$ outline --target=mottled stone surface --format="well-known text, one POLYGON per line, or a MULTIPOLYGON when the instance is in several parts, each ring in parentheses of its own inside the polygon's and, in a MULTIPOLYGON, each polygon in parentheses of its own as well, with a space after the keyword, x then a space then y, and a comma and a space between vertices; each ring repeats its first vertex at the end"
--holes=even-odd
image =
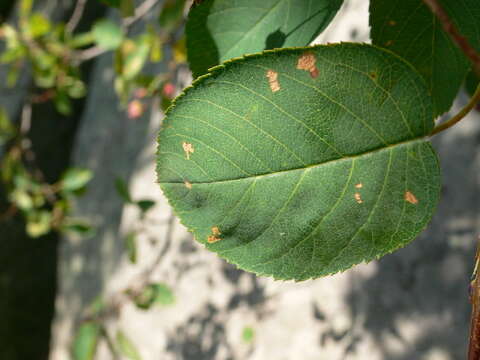
MULTIPOLYGON (((96 175, 86 194, 78 203, 77 214, 91 219, 97 226, 97 235, 87 239, 63 239, 59 272, 60 291, 58 295, 51 360, 65 360, 73 329, 88 303, 99 293, 112 294, 126 287, 154 262, 159 261, 152 279, 170 284, 178 300, 172 307, 160 307, 144 312, 127 303, 121 307, 117 322, 108 322, 108 330, 113 334, 117 328, 123 329, 137 345, 144 360, 225 360, 229 359, 380 360, 452 360, 465 358, 469 318, 468 285, 479 226, 479 207, 480 157, 478 153, 480 114, 472 114, 458 126, 434 138, 434 144, 440 155, 443 172, 442 198, 432 224, 418 239, 404 249, 371 263, 331 277, 299 283, 274 281, 237 270, 197 244, 172 215, 171 210, 155 182, 154 162, 155 138, 162 115, 155 113, 136 120, 127 119, 118 106, 111 85, 110 58, 104 57, 96 64, 95 80, 76 147, 75 164, 92 168, 96 175), (136 209, 123 205, 113 186, 116 175, 128 179, 134 198, 154 198, 157 203, 139 240, 139 265, 129 265, 122 241, 126 233, 138 226, 136 209), (244 343, 241 334, 246 326, 254 328, 255 336, 252 343, 244 343)), ((317 42, 348 40, 368 41, 367 0, 348 0, 339 16, 317 42)), ((106 344, 101 343, 97 359, 111 359, 106 344)), ((461 96, 455 108, 465 102, 465 96, 461 96)))

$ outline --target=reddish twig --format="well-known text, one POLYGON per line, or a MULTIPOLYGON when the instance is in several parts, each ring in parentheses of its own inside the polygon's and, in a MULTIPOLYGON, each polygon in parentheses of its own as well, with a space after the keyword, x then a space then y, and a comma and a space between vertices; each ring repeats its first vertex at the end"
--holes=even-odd
POLYGON ((67 22, 66 27, 65 26, 67 32, 71 34, 75 29, 78 24, 79 23, 84 11, 87 0, 77 0, 76 4, 71 17, 69 21, 67 22))
POLYGON ((480 359, 480 285, 478 276, 478 272, 480 249, 480 242, 478 243, 475 265, 473 276, 470 286, 470 301, 472 305, 470 332, 468 354, 468 360, 476 360, 480 359))

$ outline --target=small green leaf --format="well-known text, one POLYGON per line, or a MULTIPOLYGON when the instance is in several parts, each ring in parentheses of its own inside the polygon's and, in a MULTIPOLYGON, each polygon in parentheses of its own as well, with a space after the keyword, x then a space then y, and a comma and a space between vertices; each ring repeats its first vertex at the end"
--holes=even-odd
POLYGON ((246 343, 251 343, 254 339, 255 335, 255 331, 252 327, 248 327, 248 326, 244 328, 242 332, 242 340, 246 343))
POLYGON ((133 343, 125 334, 125 333, 120 330, 117 333, 116 338, 116 342, 118 349, 118 350, 122 355, 131 360, 140 360, 142 359, 136 347, 133 343))
POLYGON ((24 211, 28 211, 32 209, 34 207, 33 200, 31 196, 27 191, 20 189, 22 188, 17 188, 11 193, 10 194, 10 200, 20 209, 24 211))
POLYGON ((149 53, 150 49, 150 40, 148 35, 144 35, 138 37, 132 44, 132 46, 124 57, 123 69, 122 73, 123 77, 127 80, 131 80, 139 74, 148 58, 149 53))
MULTIPOLYGON (((450 36, 445 33, 440 22, 422 2, 417 0, 371 0, 370 5, 370 15, 371 35, 373 44, 389 49, 409 61, 420 73, 426 81, 433 97, 434 107, 434 115, 440 115, 450 108, 470 67, 469 62, 458 47, 450 40, 450 36)), ((473 46, 480 52, 480 0, 441 0, 440 2, 458 28, 461 34, 467 37, 473 46)))
POLYGON ((117 192, 118 195, 127 203, 132 203, 132 199, 129 191, 127 183, 121 178, 117 177, 115 180, 115 188, 117 192))
POLYGON ((88 169, 82 168, 69 168, 63 175, 61 179, 61 187, 64 192, 73 192, 81 189, 85 187, 88 182, 92 179, 93 175, 92 171, 88 169))
POLYGON ((143 214, 144 214, 148 211, 153 207, 155 206, 156 202, 152 200, 147 199, 143 199, 136 202, 137 205, 143 214))
POLYGON ((106 307, 107 306, 102 296, 100 295, 96 297, 89 306, 88 309, 89 313, 90 313, 93 315, 97 315, 101 313, 106 307))
POLYGON ((111 21, 104 19, 99 21, 93 26, 92 33, 93 38, 97 45, 102 48, 106 50, 113 50, 119 47, 123 40, 123 34, 122 30, 118 25, 111 21))
POLYGON ((137 262, 137 255, 136 236, 137 236, 136 232, 131 231, 133 232, 128 233, 125 239, 125 244, 128 256, 129 261, 134 264, 137 262))
POLYGON ((423 79, 408 63, 390 52, 372 45, 343 43, 334 45, 276 50, 232 60, 211 70, 209 74, 198 79, 170 107, 159 135, 157 158, 158 182, 182 222, 200 243, 242 269, 278 279, 304 280, 343 271, 358 263, 371 261, 406 245, 426 227, 432 216, 439 197, 440 179, 438 160, 428 138, 434 126, 431 97, 423 79))
POLYGON ((191 9, 186 26, 188 62, 195 78, 205 74, 209 68, 229 59, 268 49, 308 45, 317 35, 323 31, 332 19, 342 4, 343 0, 282 0, 239 0, 235 1, 215 0, 207 0, 191 9))
POLYGON ((174 295, 170 287, 165 284, 161 283, 157 283, 151 285, 155 291, 156 295, 154 300, 156 304, 157 303, 161 305, 166 306, 174 304, 176 300, 174 295))
POLYGON ((74 35, 72 39, 71 39, 69 43, 70 45, 71 46, 75 48, 79 48, 87 46, 92 44, 96 41, 95 40, 91 32, 86 32, 88 33, 82 33, 74 35))
POLYGON ((5 109, 0 107, 0 145, 1 145, 5 143, 11 139, 16 135, 16 130, 12 123, 11 122, 5 109))
POLYGON ((30 17, 28 25, 28 30, 32 38, 37 38, 43 36, 47 34, 51 31, 51 26, 50 22, 41 14, 39 13, 35 13, 30 17))
MULTIPOLYGON (((65 116, 67 116, 71 115, 72 111, 72 104, 70 99, 67 94, 62 91, 58 91, 55 95, 55 96, 53 100, 57 111, 61 114, 65 116)), ((46 86, 44 87, 48 87, 50 86, 46 86)))
POLYGON ((94 358, 98 342, 101 333, 101 329, 99 325, 93 322, 86 322, 81 325, 76 334, 74 339, 72 351, 73 359, 76 360, 93 360, 94 358))
POLYGON ((68 86, 67 91, 68 96, 74 99, 76 99, 81 98, 85 96, 87 91, 85 85, 82 81, 78 79, 74 79, 70 85, 68 86))
POLYGON ((81 236, 88 236, 92 235, 94 231, 92 227, 89 223, 82 221, 74 219, 69 219, 62 224, 61 229, 64 232, 77 234, 81 236))
POLYGON ((176 300, 174 295, 171 289, 168 285, 161 283, 156 283, 147 285, 142 293, 134 299, 135 303, 140 309, 147 310, 152 306, 156 304, 164 306, 168 306, 174 304, 176 300))
POLYGON ((36 238, 46 234, 51 231, 51 227, 52 215, 49 211, 43 210, 38 211, 31 211, 27 214, 27 218, 26 231, 29 236, 33 238, 36 238))

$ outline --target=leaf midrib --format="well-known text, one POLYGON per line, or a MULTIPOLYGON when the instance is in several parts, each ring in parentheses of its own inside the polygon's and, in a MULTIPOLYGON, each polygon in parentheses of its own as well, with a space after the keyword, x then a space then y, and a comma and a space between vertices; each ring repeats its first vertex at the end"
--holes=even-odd
MULTIPOLYGON (((321 163, 313 164, 306 166, 282 170, 258 175, 229 179, 199 182, 191 181, 190 179, 186 179, 193 185, 198 184, 212 184, 255 179, 270 176, 275 176, 280 174, 303 170, 346 161, 384 151, 392 149, 390 148, 407 146, 415 143, 428 142, 424 139, 429 135, 422 135, 422 136, 374 149, 363 152, 358 154, 330 160, 321 163)), ((164 182, 160 181, 159 184, 168 185, 174 185, 176 184, 184 186, 184 180, 178 181, 164 182)))

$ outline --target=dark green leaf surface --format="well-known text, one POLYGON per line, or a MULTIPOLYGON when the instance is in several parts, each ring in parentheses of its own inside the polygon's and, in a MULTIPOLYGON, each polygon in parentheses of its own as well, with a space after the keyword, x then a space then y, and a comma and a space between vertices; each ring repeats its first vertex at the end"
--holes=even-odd
MULTIPOLYGON (((425 79, 433 96, 434 106, 434 115, 442 114, 449 109, 468 71, 470 64, 463 54, 443 30, 441 25, 428 8, 420 0, 371 0, 370 7, 370 13, 371 35, 373 43, 392 50, 413 64, 425 79)), ((466 36, 475 48, 480 52, 480 0, 441 0, 440 2, 448 13, 461 33, 466 36)))
POLYGON ((206 73, 209 68, 229 59, 249 53, 253 53, 268 49, 308 45, 327 26, 342 4, 343 0, 235 0, 207 0, 191 9, 186 27, 188 60, 192 71, 195 77, 206 73))
POLYGON ((430 144, 424 137, 432 131, 433 123, 431 99, 423 80, 412 67, 391 53, 369 45, 341 44, 300 49, 272 51, 228 62, 196 81, 170 108, 159 136, 158 163, 158 181, 182 221, 200 242, 240 268, 279 279, 308 279, 342 271, 360 262, 372 260, 407 244, 425 228, 431 217, 439 195, 440 179, 437 158, 430 144))
POLYGON ((473 96, 478 86, 480 81, 478 77, 475 73, 474 71, 470 71, 467 76, 465 82, 465 88, 467 92, 470 96, 473 96))

